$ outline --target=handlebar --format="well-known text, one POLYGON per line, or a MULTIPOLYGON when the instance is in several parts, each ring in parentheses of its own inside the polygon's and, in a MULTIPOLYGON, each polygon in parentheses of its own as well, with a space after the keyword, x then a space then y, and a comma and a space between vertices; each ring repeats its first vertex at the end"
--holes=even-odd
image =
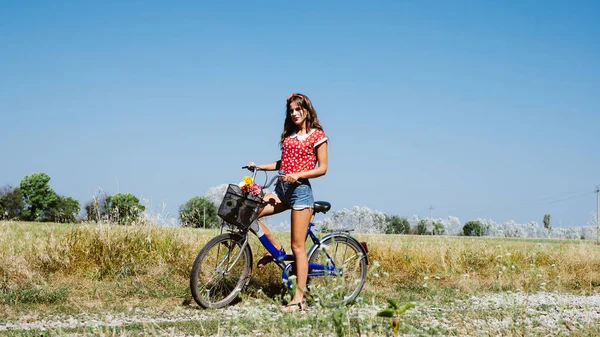
MULTIPOLYGON (((277 175, 274 176, 268 183, 261 187, 264 189, 266 189, 273 185, 274 181, 281 178, 285 176, 285 172, 283 170, 279 170, 277 175)), ((253 172, 252 177, 252 181, 255 181, 256 173, 260 170, 256 168, 258 167, 256 166, 243 166, 242 169, 247 169, 253 172)), ((298 180, 296 180, 296 184, 303 184, 298 180)))

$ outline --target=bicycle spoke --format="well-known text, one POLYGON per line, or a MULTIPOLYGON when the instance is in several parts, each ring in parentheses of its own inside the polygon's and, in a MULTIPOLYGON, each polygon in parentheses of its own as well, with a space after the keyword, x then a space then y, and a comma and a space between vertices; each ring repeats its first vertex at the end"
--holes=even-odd
POLYGON ((243 238, 238 235, 230 234, 224 234, 215 238, 205 246, 196 259, 192 273, 190 284, 192 290, 192 294, 197 303, 206 308, 218 308, 227 305, 234 299, 245 283, 250 271, 250 253, 249 249, 241 250, 242 246, 243 238))
POLYGON ((347 303, 353 300, 359 293, 366 277, 366 264, 361 251, 359 244, 343 236, 334 236, 325 240, 322 247, 311 255, 309 263, 322 266, 315 269, 311 281, 311 294, 314 294, 325 306, 334 306, 347 303))

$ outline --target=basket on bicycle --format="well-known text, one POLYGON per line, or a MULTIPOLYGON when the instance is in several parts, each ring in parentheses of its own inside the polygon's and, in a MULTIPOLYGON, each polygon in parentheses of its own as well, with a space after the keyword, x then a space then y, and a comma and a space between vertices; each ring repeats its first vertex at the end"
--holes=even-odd
POLYGON ((247 192, 243 192, 239 185, 229 184, 227 190, 218 210, 218 216, 228 223, 234 225, 243 230, 248 229, 253 221, 256 219, 266 204, 263 200, 261 196, 254 196, 247 192))

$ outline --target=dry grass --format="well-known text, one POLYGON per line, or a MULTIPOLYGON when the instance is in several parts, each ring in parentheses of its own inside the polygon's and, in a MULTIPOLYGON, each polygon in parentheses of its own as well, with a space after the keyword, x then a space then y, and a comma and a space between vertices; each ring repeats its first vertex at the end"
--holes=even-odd
MULTIPOLYGON (((0 222, 0 302, 5 308, 26 303, 118 302, 123 299, 182 298, 189 297, 188 280, 193 260, 203 244, 218 233, 214 230, 145 226, 133 227, 88 224, 74 225, 13 222, 0 222)), ((518 240, 477 238, 383 235, 356 235, 360 240, 369 242, 371 267, 379 265, 369 278, 365 291, 390 296, 403 291, 430 291, 434 289, 457 289, 464 293, 507 290, 539 291, 593 291, 600 286, 600 247, 583 241, 533 240, 518 240)), ((261 271, 255 271, 247 293, 253 294, 260 288, 276 293, 281 287, 281 275, 279 269, 271 265, 261 271)), ((254 238, 252 244, 255 261, 265 251, 254 238)), ((285 246, 289 246, 289 235, 285 233, 275 234, 285 246)))
POLYGON ((566 240, 541 240, 478 238, 442 236, 408 236, 392 235, 386 236, 376 235, 360 237, 370 242, 370 259, 379 261, 382 270, 389 273, 389 278, 373 279, 372 284, 376 287, 384 287, 390 280, 394 280, 396 287, 409 289, 434 287, 452 288, 468 293, 505 290, 518 291, 591 291, 600 287, 600 247, 588 241, 566 240))

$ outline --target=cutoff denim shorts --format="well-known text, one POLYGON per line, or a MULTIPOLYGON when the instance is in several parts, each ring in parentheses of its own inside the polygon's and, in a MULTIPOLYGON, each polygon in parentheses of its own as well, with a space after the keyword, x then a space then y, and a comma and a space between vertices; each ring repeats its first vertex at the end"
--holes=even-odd
POLYGON ((313 208, 314 201, 311 184, 310 184, 309 180, 299 180, 300 184, 295 184, 284 182, 277 183, 276 187, 274 192, 281 201, 289 207, 295 210, 300 210, 308 208, 313 208))

